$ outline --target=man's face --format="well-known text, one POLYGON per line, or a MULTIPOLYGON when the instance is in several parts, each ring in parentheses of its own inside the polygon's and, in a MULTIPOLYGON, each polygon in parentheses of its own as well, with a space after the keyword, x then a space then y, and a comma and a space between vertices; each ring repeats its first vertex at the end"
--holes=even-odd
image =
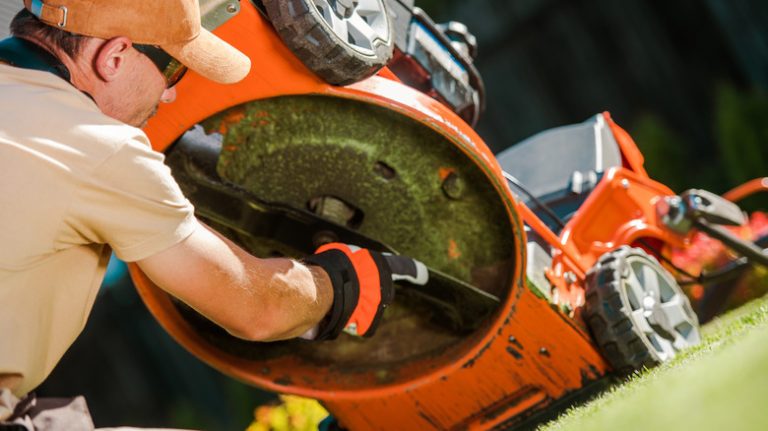
POLYGON ((128 87, 126 92, 125 109, 126 123, 138 127, 144 127, 149 119, 156 114, 160 102, 167 103, 174 102, 176 95, 175 87, 166 88, 167 83, 163 75, 149 58, 134 49, 136 55, 130 57, 135 63, 135 67, 131 69, 133 88, 128 87))
POLYGON ((127 45, 126 51, 120 55, 119 61, 111 60, 112 64, 119 64, 120 73, 116 73, 112 79, 103 88, 102 97, 97 97, 100 109, 106 114, 124 123, 140 128, 144 127, 149 119, 156 113, 159 103, 169 103, 175 100, 176 94, 175 87, 167 88, 166 79, 157 67, 146 55, 127 45))
MULTIPOLYGON (((103 113, 121 122, 140 128, 145 126, 147 122, 156 112, 160 102, 171 103, 176 99, 176 91, 174 87, 169 88, 165 77, 160 67, 167 68, 173 82, 177 82, 183 75, 184 68, 177 62, 169 63, 173 59, 165 54, 166 66, 158 66, 143 51, 139 51, 129 38, 120 36, 110 39, 88 38, 79 56, 69 65, 70 69, 80 72, 73 75, 73 85, 92 96, 103 113)), ((153 52, 142 45, 144 51, 153 52)), ((159 48, 149 47, 160 52, 159 48)))

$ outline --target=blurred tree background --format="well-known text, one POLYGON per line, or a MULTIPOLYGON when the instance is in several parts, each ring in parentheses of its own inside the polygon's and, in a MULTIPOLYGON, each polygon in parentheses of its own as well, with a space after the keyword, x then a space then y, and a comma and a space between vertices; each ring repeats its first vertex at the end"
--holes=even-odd
MULTIPOLYGON (((601 111, 610 111, 614 119, 632 134, 644 155, 649 174, 677 191, 693 187, 723 192, 746 180, 768 174, 768 3, 763 0, 622 0, 416 0, 438 22, 462 20, 478 38, 479 54, 476 63, 488 87, 487 108, 477 129, 495 152, 548 128, 577 123, 601 111)), ((245 429, 252 419, 254 406, 276 397, 232 381, 197 361, 171 340, 152 319, 125 278, 116 277, 103 288, 85 332, 39 392, 40 396, 86 394, 98 425, 159 425, 214 430, 245 429)), ((766 207, 765 200, 752 205, 766 207)))

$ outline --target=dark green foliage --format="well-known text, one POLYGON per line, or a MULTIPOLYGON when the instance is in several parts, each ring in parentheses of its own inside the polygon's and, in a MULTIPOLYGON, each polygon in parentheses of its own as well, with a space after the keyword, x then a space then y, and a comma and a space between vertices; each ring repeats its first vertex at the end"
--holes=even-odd
MULTIPOLYGON (((715 106, 716 114, 715 134, 717 141, 724 180, 732 187, 755 178, 768 176, 768 93, 759 89, 741 90, 731 85, 723 85, 718 88, 715 106)), ((738 203, 746 211, 768 210, 768 193, 758 193, 738 203)))
POLYGON ((730 85, 724 85, 718 88, 715 106, 716 114, 715 134, 717 142, 725 177, 731 184, 739 184, 760 176, 768 176, 768 95, 763 91, 754 90, 748 91, 739 90, 730 85))
POLYGON ((667 185, 675 191, 680 192, 691 186, 692 179, 681 167, 686 166, 691 157, 692 151, 688 148, 689 143, 680 135, 655 114, 649 113, 640 116, 636 121, 631 133, 634 139, 645 158, 645 167, 652 178, 667 185))
MULTIPOLYGON (((653 113, 639 115, 630 131, 645 158, 645 167, 652 178, 667 185, 677 192, 692 188, 703 188, 722 193, 751 179, 768 176, 768 93, 757 89, 742 90, 731 84, 722 84, 717 87, 711 106, 713 122, 710 126, 702 125, 713 137, 716 146, 712 155, 696 141, 678 132, 675 127, 653 113)), ((748 210, 768 209, 768 196, 763 192, 745 201, 743 207, 748 210)))

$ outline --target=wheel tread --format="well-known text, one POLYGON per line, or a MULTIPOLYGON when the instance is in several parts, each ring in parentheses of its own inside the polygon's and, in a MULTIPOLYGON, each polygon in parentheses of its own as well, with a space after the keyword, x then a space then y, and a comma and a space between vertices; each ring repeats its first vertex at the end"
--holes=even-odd
POLYGON ((264 0, 265 7, 275 29, 286 44, 307 67, 327 82, 336 85, 346 85, 359 81, 372 75, 385 66, 392 56, 394 47, 393 29, 390 24, 390 39, 388 43, 377 45, 374 50, 375 56, 368 57, 338 43, 338 38, 328 29, 317 21, 316 15, 311 11, 307 0, 264 0))
POLYGON ((584 318, 596 343, 617 374, 625 376, 637 370, 657 365, 662 361, 646 337, 634 323, 631 317, 631 309, 628 302, 622 295, 623 284, 628 276, 627 270, 627 257, 640 255, 645 258, 651 258, 643 250, 625 246, 602 255, 586 275, 584 318))

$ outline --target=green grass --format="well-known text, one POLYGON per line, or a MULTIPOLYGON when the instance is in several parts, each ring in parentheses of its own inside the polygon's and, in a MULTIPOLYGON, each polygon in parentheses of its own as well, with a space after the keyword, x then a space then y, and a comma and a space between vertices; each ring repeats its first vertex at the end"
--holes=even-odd
POLYGON ((682 353, 671 362, 635 375, 622 385, 618 385, 589 403, 569 410, 556 420, 539 428, 539 431, 660 430, 732 431, 749 430, 768 430, 768 297, 764 297, 726 315, 702 328, 704 338, 701 344, 682 353))

